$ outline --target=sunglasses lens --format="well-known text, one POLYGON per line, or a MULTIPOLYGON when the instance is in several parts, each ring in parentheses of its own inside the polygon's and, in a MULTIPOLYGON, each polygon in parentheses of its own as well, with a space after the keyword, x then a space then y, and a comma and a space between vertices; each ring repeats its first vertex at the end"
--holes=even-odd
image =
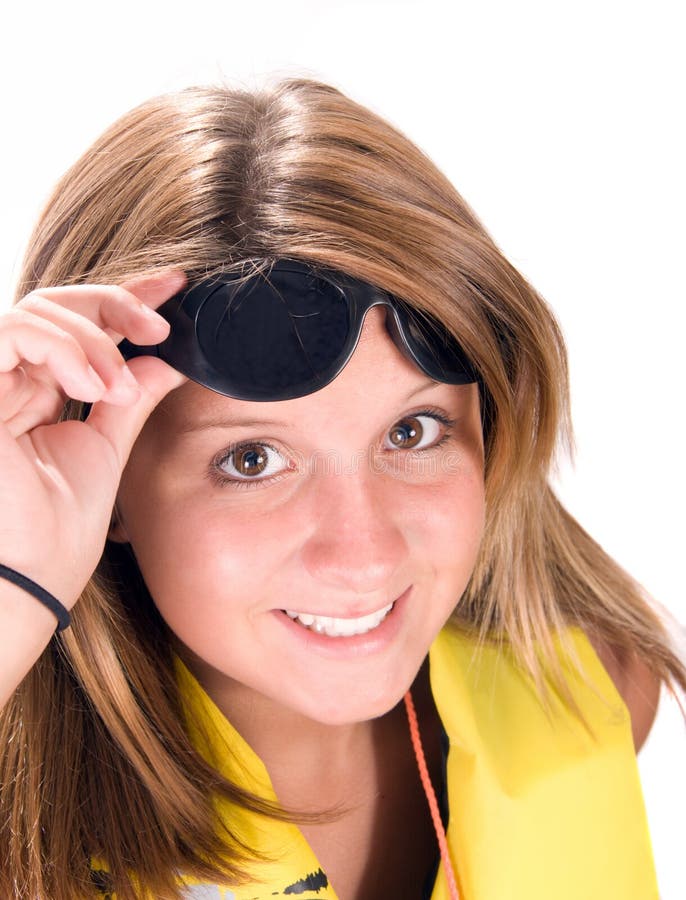
POLYGON ((340 288, 315 274, 274 268, 266 278, 253 278, 243 284, 227 284, 219 286, 204 303, 197 321, 197 339, 206 360, 226 381, 227 390, 234 396, 249 399, 288 399, 309 393, 324 381, 344 349, 350 330, 349 306, 340 288))
POLYGON ((475 372, 461 346, 453 336, 440 322, 427 315, 423 315, 399 302, 396 308, 407 341, 418 364, 431 377, 443 383, 456 384, 470 383, 476 380, 475 372))

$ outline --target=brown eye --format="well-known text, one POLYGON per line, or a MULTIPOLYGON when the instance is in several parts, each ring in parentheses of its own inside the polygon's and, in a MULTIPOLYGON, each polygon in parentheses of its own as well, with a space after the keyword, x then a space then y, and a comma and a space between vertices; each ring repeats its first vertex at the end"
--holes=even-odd
POLYGON ((273 475, 278 474, 287 468, 281 455, 273 448, 266 444, 254 442, 238 445, 220 459, 216 465, 224 477, 234 481, 263 480, 273 475))
POLYGON ((407 416, 394 425, 388 433, 392 447, 399 449, 423 449, 435 443, 440 435, 440 425, 435 416, 422 414, 413 416, 407 416))
POLYGON ((423 428, 417 417, 409 417, 394 425, 388 434, 392 444, 396 447, 407 449, 412 449, 420 442, 423 434, 423 428))
POLYGON ((244 446, 234 452, 234 466, 239 473, 245 476, 250 476, 262 474, 266 468, 268 461, 267 454, 264 449, 258 444, 244 446))

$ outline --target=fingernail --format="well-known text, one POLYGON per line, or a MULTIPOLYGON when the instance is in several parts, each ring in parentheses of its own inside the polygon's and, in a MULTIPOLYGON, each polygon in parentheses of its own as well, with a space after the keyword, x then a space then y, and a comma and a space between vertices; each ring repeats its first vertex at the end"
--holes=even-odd
POLYGON ((87 369, 87 373, 89 378, 93 385, 100 389, 105 390, 105 384, 97 373, 89 363, 87 369))
POLYGON ((162 281, 176 281, 185 280, 185 274, 183 270, 175 269, 171 269, 167 270, 164 270, 151 274, 151 279, 162 281))
POLYGON ((169 327, 168 321, 149 306, 142 304, 139 308, 140 313, 147 319, 157 325, 161 325, 162 324, 169 327))
POLYGON ((140 388, 131 385, 120 383, 109 390, 103 399, 118 404, 127 404, 133 402, 139 398, 141 394, 140 388))
POLYGON ((120 383, 125 385, 129 387, 138 389, 138 384, 134 376, 128 367, 126 365, 122 367, 120 377, 120 383))

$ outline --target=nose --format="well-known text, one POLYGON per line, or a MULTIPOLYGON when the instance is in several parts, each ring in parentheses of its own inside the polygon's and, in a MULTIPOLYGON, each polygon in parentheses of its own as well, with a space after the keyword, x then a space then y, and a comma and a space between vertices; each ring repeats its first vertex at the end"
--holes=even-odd
POLYGON ((370 472, 328 473, 318 476, 312 492, 312 520, 315 524, 302 548, 302 560, 305 568, 317 583, 328 588, 356 595, 376 593, 384 600, 389 591, 405 589, 398 581, 408 554, 408 547, 400 525, 402 518, 397 484, 383 484, 381 479, 370 472))

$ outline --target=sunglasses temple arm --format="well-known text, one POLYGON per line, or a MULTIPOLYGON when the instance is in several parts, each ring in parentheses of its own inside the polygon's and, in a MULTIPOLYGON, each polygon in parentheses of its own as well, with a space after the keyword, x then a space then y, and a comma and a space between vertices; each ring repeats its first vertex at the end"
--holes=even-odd
POLYGON ((159 357, 158 345, 137 345, 132 343, 125 338, 118 344, 118 349, 125 360, 128 360, 136 357, 145 356, 150 356, 159 357))

